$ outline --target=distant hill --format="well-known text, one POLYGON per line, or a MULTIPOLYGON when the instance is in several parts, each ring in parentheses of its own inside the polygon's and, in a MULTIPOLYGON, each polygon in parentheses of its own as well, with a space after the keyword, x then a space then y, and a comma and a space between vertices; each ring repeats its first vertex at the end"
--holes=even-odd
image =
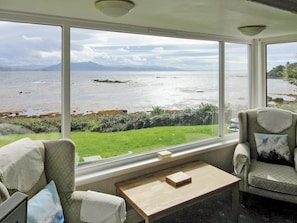
MULTIPOLYGON (((146 66, 140 65, 142 66, 121 65, 107 66, 98 64, 94 62, 88 61, 89 62, 71 63, 71 70, 74 71, 175 71, 182 70, 174 67, 158 66, 146 66)), ((0 71, 40 71, 38 70, 45 71, 60 71, 62 66, 61 67, 61 63, 53 65, 44 67, 37 65, 18 66, 2 67, 0 65, 0 71)))
POLYGON ((45 66, 37 65, 27 65, 25 66, 11 66, 1 67, 0 65, 0 71, 31 71, 40 70, 45 66))
MULTIPOLYGON (((146 66, 140 65, 142 66, 121 65, 107 66, 98 64, 94 62, 88 61, 89 62, 71 63, 71 70, 74 71, 175 71, 182 70, 175 67, 157 66, 146 66)), ((62 66, 61 67, 61 63, 53 65, 44 67, 39 65, 16 66, 6 67, 1 67, 0 65, 0 71, 40 71, 38 70, 45 71, 60 71, 62 66)))
MULTIPOLYGON (((89 61, 90 62, 71 63, 71 70, 76 71, 94 71, 98 70, 103 71, 141 71, 145 70, 158 71, 168 71, 179 70, 178 68, 172 67, 152 66, 122 66, 124 65, 119 66, 115 65, 116 66, 108 66, 102 65, 89 61)), ((61 63, 54 65, 43 68, 42 70, 47 71, 57 71, 61 70, 61 63)))
MULTIPOLYGON (((99 70, 103 69, 106 70, 107 68, 107 67, 88 61, 90 62, 73 63, 71 63, 71 70, 79 71, 86 70, 99 70)), ((60 71, 62 66, 60 62, 59 64, 52 65, 47 67, 45 67, 41 70, 46 71, 60 71)))

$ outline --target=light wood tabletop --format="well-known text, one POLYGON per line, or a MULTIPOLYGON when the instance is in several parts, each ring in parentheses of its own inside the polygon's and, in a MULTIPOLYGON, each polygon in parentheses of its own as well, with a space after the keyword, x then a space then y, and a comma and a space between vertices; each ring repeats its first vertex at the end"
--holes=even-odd
POLYGON ((118 183, 117 188, 118 195, 122 197, 144 218, 146 223, 153 222, 154 220, 173 213, 178 210, 194 204, 221 191, 229 190, 233 190, 232 203, 230 200, 230 205, 232 205, 232 221, 237 223, 238 215, 239 196, 238 183, 240 179, 220 169, 201 161, 198 161, 175 167, 144 176, 118 183), (192 182, 178 187, 174 187, 166 182, 166 176, 181 171, 188 175, 192 178, 192 182))

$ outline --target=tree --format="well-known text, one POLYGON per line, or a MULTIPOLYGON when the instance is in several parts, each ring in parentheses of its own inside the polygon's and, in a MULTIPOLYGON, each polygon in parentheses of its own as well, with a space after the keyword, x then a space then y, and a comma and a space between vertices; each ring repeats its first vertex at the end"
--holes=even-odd
POLYGON ((290 63, 292 64, 287 64, 287 66, 285 68, 286 77, 288 81, 292 84, 297 85, 297 63, 290 63))
POLYGON ((297 63, 293 63, 287 62, 285 66, 281 65, 279 65, 270 70, 267 74, 267 78, 282 78, 288 81, 292 84, 297 85, 297 63))
POLYGON ((275 67, 267 73, 267 77, 270 78, 284 78, 285 76, 284 72, 285 66, 281 65, 279 65, 275 67))

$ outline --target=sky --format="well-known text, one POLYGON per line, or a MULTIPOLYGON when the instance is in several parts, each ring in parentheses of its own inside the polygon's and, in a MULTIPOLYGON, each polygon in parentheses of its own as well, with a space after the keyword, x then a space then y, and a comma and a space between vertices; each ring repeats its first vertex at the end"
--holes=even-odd
MULTIPOLYGON (((103 65, 148 65, 175 67, 180 69, 189 70, 218 70, 218 42, 214 41, 207 41, 172 38, 133 34, 80 29, 76 28, 71 28, 71 62, 82 62, 91 61, 103 65)), ((57 26, 39 25, 21 23, 5 22, 0 22, 0 67, 11 66, 20 66, 35 65, 46 66, 61 63, 61 27, 57 26)), ((292 44, 275 44, 268 48, 269 54, 269 68, 288 62, 297 62, 297 43, 292 44)), ((226 67, 235 70, 242 70, 242 67, 247 67, 247 49, 245 45, 241 44, 226 44, 226 67)))
POLYGON ((274 66, 279 65, 286 65, 287 62, 293 63, 297 63, 297 42, 293 42, 291 43, 287 43, 271 44, 267 46, 267 53, 268 57, 267 60, 267 64, 268 70, 272 69, 274 66))

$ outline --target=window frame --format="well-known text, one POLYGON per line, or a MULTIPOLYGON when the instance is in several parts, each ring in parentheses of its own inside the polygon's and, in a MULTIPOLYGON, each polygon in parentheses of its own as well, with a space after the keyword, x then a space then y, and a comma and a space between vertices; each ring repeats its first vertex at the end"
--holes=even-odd
MULTIPOLYGON (((251 83, 252 72, 255 68, 252 62, 252 56, 255 51, 252 40, 196 33, 188 32, 183 32, 176 30, 159 29, 135 26, 112 23, 73 19, 32 14, 4 11, 0 16, 1 21, 28 23, 47 25, 61 26, 62 38, 62 77, 61 82, 62 90, 62 115, 61 119, 62 125, 62 138, 70 138, 70 131, 71 115, 70 110, 71 106, 70 101, 71 82, 70 69, 70 60, 71 28, 79 28, 108 31, 149 35, 163 36, 168 37, 183 38, 216 41, 219 43, 219 124, 220 128, 218 137, 191 143, 165 148, 173 153, 172 159, 178 159, 191 156, 213 150, 222 148, 224 146, 236 143, 237 139, 237 133, 224 135, 223 125, 224 123, 224 98, 225 60, 225 42, 243 44, 249 45, 249 55, 247 55, 250 69, 249 71, 250 83, 251 83)), ((156 155, 157 150, 147 152, 130 156, 123 156, 107 159, 100 162, 79 167, 76 168, 76 180, 79 186, 87 183, 94 182, 100 179, 118 175, 132 168, 136 168, 140 166, 152 165, 160 161, 156 155)), ((251 101, 248 105, 251 106, 251 101)))
POLYGON ((284 35, 286 36, 281 36, 259 39, 253 41, 253 49, 254 51, 252 59, 252 64, 251 68, 253 69, 252 76, 251 84, 253 84, 251 91, 252 95, 251 96, 251 107, 266 107, 267 103, 267 78, 266 74, 267 70, 266 71, 267 65, 267 48, 266 48, 268 44, 276 44, 293 42, 297 42, 297 38, 296 35, 284 35))
POLYGON ((267 66, 267 46, 271 44, 278 44, 293 43, 297 43, 297 39, 296 36, 292 38, 288 38, 288 41, 282 41, 284 40, 278 41, 276 40, 278 39, 273 39, 272 42, 266 42, 265 45, 265 65, 264 70, 265 68, 265 75, 266 73, 265 78, 266 85, 265 98, 265 105, 267 108, 268 104, 268 100, 267 102, 268 94, 268 85, 267 80, 268 82, 267 73, 268 73, 267 66))

